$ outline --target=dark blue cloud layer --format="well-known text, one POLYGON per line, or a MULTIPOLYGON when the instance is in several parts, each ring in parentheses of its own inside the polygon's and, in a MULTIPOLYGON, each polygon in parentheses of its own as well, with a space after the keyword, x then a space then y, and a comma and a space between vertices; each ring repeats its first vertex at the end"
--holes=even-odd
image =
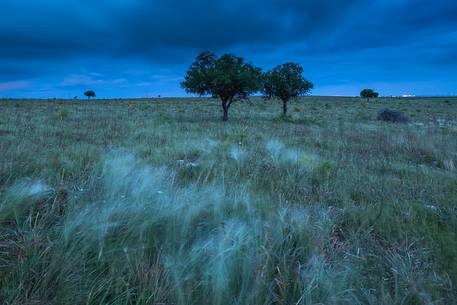
POLYGON ((211 0, 184 1, 172 0, 101 0, 97 1, 83 0, 16 0, 0 2, 0 96, 72 97, 87 88, 94 88, 103 97, 129 96, 183 95, 178 83, 190 62, 199 51, 208 49, 218 52, 237 52, 265 69, 282 62, 292 60, 303 64, 307 75, 316 85, 315 94, 356 94, 361 87, 375 87, 386 94, 457 94, 457 1, 436 0, 432 3, 426 0, 244 0, 219 1, 211 0))

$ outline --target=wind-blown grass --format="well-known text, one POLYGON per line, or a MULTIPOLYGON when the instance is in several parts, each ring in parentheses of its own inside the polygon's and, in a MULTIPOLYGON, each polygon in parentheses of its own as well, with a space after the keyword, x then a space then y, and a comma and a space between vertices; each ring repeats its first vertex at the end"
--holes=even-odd
POLYGON ((453 115, 457 110, 452 102, 444 103, 434 100, 384 101, 411 115, 411 123, 403 125, 386 124, 375 120, 379 106, 358 101, 304 98, 299 109, 313 113, 294 112, 293 122, 273 123, 279 109, 258 99, 251 105, 239 104, 234 109, 231 122, 223 124, 218 121, 217 105, 208 100, 149 102, 144 101, 106 102, 2 102, 0 109, 0 274, 0 298, 3 304, 398 304, 451 304, 456 300, 457 262, 457 219, 456 215, 457 181, 454 165, 457 160, 453 115), (303 124, 299 121, 308 115, 319 117, 323 124, 303 124), (55 120, 55 109, 67 113, 55 120), (359 110, 368 114, 360 119, 359 110))

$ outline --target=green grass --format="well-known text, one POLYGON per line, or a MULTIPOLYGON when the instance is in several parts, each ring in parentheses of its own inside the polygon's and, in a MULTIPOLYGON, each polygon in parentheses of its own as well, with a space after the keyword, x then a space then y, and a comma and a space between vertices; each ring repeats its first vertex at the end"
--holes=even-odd
POLYGON ((290 116, 281 117, 281 103, 254 98, 249 102, 233 104, 228 123, 222 123, 219 102, 208 99, 186 99, 85 101, 43 100, 0 100, 0 304, 303 304, 454 304, 457 297, 457 98, 381 99, 369 103, 357 98, 306 97, 290 104, 290 116), (411 119, 409 124, 382 123, 376 120, 377 112, 385 107, 405 112, 411 119))

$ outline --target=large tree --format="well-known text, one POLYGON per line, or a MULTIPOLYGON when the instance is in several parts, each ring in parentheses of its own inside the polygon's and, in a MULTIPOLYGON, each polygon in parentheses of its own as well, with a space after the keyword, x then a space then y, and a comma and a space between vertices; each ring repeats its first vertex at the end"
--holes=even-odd
POLYGON ((263 92, 268 98, 276 97, 282 101, 283 105, 283 115, 287 115, 287 108, 288 102, 292 99, 307 93, 314 87, 313 83, 307 80, 303 76, 303 69, 299 64, 293 63, 285 63, 277 66, 270 71, 264 74, 263 81, 264 81, 263 92))
POLYGON ((243 58, 235 56, 231 54, 225 54, 219 57, 211 52, 202 52, 192 64, 188 70, 184 80, 181 84, 187 93, 192 93, 202 95, 200 96, 209 95, 219 98, 221 101, 223 112, 223 121, 227 121, 229 108, 235 100, 247 98, 251 94, 261 89, 261 69, 256 67, 249 63, 246 63, 243 58))
POLYGON ((360 94, 361 97, 363 98, 367 98, 367 102, 368 102, 370 98, 377 98, 379 95, 379 93, 374 91, 373 89, 363 89, 360 94))

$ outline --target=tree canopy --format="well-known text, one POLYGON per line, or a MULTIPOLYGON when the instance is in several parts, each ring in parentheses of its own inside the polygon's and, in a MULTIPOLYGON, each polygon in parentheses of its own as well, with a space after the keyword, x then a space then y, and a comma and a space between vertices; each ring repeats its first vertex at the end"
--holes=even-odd
POLYGON ((275 97, 280 99, 283 103, 283 114, 287 115, 287 104, 289 100, 305 94, 309 92, 314 87, 313 83, 307 80, 303 76, 304 69, 297 63, 285 63, 277 66, 270 71, 264 74, 263 81, 263 93, 269 98, 275 97))
POLYGON ((192 64, 188 70, 184 80, 181 84, 187 93, 192 93, 202 95, 200 96, 209 95, 219 98, 222 103, 224 121, 228 120, 228 111, 232 103, 238 99, 243 99, 260 90, 262 85, 261 78, 262 73, 260 68, 255 67, 250 63, 246 63, 243 58, 230 54, 225 54, 219 57, 213 53, 207 51, 201 53, 192 64))
POLYGON ((379 95, 379 93, 374 91, 373 89, 363 89, 360 94, 361 97, 363 98, 367 98, 368 101, 371 98, 377 98, 379 95))
POLYGON ((93 98, 97 96, 96 95, 95 91, 91 90, 87 90, 89 91, 84 92, 84 95, 89 98, 93 98))

